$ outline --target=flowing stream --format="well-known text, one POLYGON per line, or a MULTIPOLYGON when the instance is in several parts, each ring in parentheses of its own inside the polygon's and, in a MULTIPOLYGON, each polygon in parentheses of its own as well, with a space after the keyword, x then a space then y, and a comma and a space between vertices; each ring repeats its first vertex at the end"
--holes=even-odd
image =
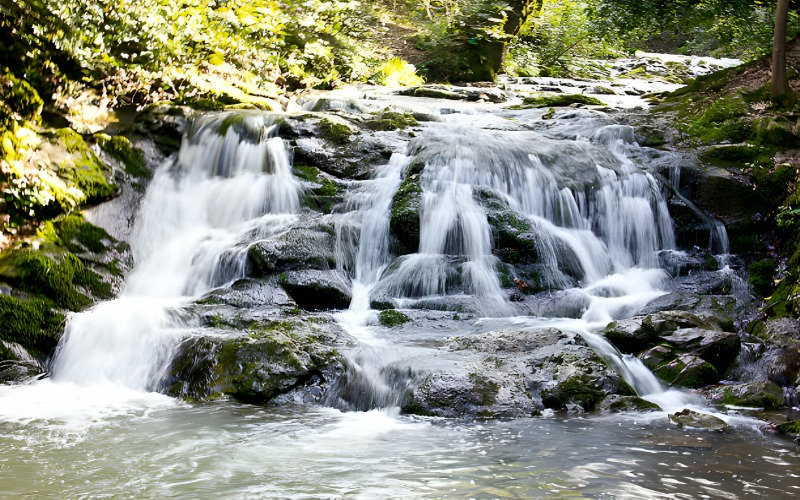
MULTIPOLYGON (((464 497, 537 497, 553 495, 663 497, 796 494, 800 488, 800 456, 788 443, 760 433, 756 419, 733 415, 719 415, 736 429, 731 435, 691 432, 673 427, 662 412, 574 418, 546 417, 470 422, 401 415, 400 398, 420 380, 402 365, 438 333, 420 326, 417 345, 393 339, 379 328, 373 300, 389 301, 406 310, 438 310, 451 304, 475 312, 470 332, 483 327, 553 328, 577 333, 642 396, 669 412, 688 407, 711 412, 689 392, 665 389, 635 356, 623 356, 597 332, 612 320, 630 317, 668 290, 669 275, 660 268, 659 252, 677 250, 664 188, 645 166, 647 156, 635 141, 634 130, 598 111, 563 109, 551 121, 542 120, 545 110, 493 111, 483 104, 395 99, 398 105, 437 115, 366 180, 351 181, 343 204, 334 211, 337 270, 352 280, 352 305, 333 316, 357 346, 348 353, 351 398, 332 391, 322 405, 259 407, 224 401, 193 405, 158 393, 177 345, 199 325, 180 307, 248 275, 248 249, 302 223, 304 186, 292 173, 291 151, 279 134, 278 115, 224 113, 195 119, 176 159, 159 168, 144 197, 131 244, 136 263, 119 297, 72 316, 50 368, 50 377, 27 385, 0 387, 0 496, 122 496, 351 497, 399 496, 464 497), (508 299, 508 285, 503 283, 491 224, 499 219, 524 230, 538 263, 516 268, 518 283, 559 291, 545 309, 508 299), (419 193, 419 242, 398 257, 390 232, 392 201, 401 188, 419 193)), ((724 228, 708 231, 715 251, 726 253, 724 228)), ((390 97, 372 96, 381 104, 390 97)))

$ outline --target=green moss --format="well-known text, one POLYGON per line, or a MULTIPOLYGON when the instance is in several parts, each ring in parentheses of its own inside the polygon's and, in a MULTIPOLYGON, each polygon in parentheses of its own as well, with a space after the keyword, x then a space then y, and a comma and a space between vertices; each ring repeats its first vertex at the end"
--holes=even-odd
POLYGON ((596 387, 593 381, 586 375, 581 375, 567 379, 556 387, 542 392, 542 401, 545 407, 558 410, 566 409, 567 403, 579 404, 586 411, 592 411, 605 396, 604 392, 596 387))
POLYGON ((0 295, 0 340, 17 343, 33 353, 42 357, 49 355, 56 347, 63 331, 65 319, 63 315, 53 310, 45 301, 35 299, 24 300, 6 295, 0 295))
POLYGON ((104 151, 114 158, 120 161, 124 166, 127 173, 137 178, 149 178, 152 174, 148 168, 145 160, 144 153, 142 150, 132 145, 130 141, 124 136, 109 136, 105 134, 96 134, 94 137, 96 141, 104 151))
MULTIPOLYGON (((500 385, 493 381, 482 375, 472 373, 469 377, 472 384, 471 399, 475 404, 482 406, 490 406, 495 404, 497 400, 497 396, 500 389, 500 385)), ((490 417, 494 415, 483 410, 484 414, 478 416, 486 417, 490 417)))
POLYGON ((768 296, 774 287, 774 277, 777 271, 777 262, 773 259, 765 259, 754 262, 748 266, 748 280, 755 294, 761 297, 768 296))
POLYGON ((379 321, 382 326, 389 327, 393 327, 400 326, 408 322, 409 320, 408 316, 398 311, 394 310, 382 310, 379 314, 379 321))
POLYGON ((41 252, 29 250, 18 250, 12 252, 8 252, 0 258, 0 275, 16 285, 22 290, 41 297, 51 300, 59 306, 75 311, 81 310, 91 303, 91 299, 76 289, 78 285, 98 285, 93 279, 97 279, 95 274, 85 268, 83 264, 77 257, 70 253, 58 252, 48 256, 41 252))
POLYGON ((320 171, 317 167, 299 164, 295 164, 292 168, 294 175, 300 179, 312 182, 316 182, 320 174, 320 171))
POLYGON ((412 175, 404 180, 395 194, 392 203, 390 226, 392 234, 396 236, 404 248, 402 253, 411 253, 417 251, 419 245, 420 223, 420 207, 422 191, 417 175, 412 175))
POLYGON ((364 125, 371 130, 382 131, 401 130, 411 126, 419 125, 416 119, 410 114, 406 113, 402 113, 385 110, 377 115, 372 119, 366 121, 364 125))
POLYGON ((714 255, 710 253, 706 253, 704 257, 704 261, 706 270, 711 271, 717 271, 721 268, 719 262, 714 255))
POLYGON ((104 229, 86 222, 80 214, 73 214, 45 223, 38 232, 39 236, 47 241, 66 248, 73 253, 81 253, 85 252, 102 253, 109 249, 108 245, 117 242, 104 229))
POLYGON ((748 112, 748 105, 741 96, 723 96, 714 100, 700 113, 689 119, 688 123, 679 126, 680 130, 702 143, 716 143, 728 141, 733 142, 742 142, 754 138, 755 134, 753 124, 744 118, 748 112))
POLYGON ((320 132, 324 138, 335 144, 342 145, 348 144, 350 142, 350 138, 353 132, 347 125, 336 123, 327 119, 322 119, 318 126, 320 132))
POLYGON ((525 97, 521 105, 512 106, 508 109, 527 109, 538 108, 561 107, 566 107, 573 104, 594 105, 604 106, 605 104, 596 98, 580 94, 557 94, 534 97, 525 97))
POLYGON ((110 174, 110 170, 89 147, 81 135, 70 129, 64 128, 56 131, 55 136, 63 145, 71 155, 71 159, 62 161, 59 167, 59 176, 78 187, 84 194, 87 202, 96 202, 110 197, 116 193, 116 186, 105 177, 110 174))
POLYGON ((315 182, 319 185, 307 190, 303 198, 303 204, 312 209, 324 213, 331 213, 336 205, 342 202, 345 189, 343 185, 328 177, 318 176, 315 182))
POLYGON ((724 405, 747 407, 762 408, 766 410, 773 410, 783 408, 785 403, 779 388, 775 387, 777 393, 773 394, 765 391, 754 394, 749 397, 738 397, 734 395, 731 388, 726 388, 723 395, 722 402, 724 405))
POLYGON ((778 427, 778 431, 785 434, 800 434, 800 420, 789 420, 789 421, 782 423, 778 427))

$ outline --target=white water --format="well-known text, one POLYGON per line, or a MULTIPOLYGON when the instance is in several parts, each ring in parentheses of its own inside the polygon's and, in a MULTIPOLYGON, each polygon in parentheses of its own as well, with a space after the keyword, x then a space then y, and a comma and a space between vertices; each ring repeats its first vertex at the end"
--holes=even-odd
POLYGON ((123 394, 142 401, 149 400, 141 393, 157 389, 177 343, 186 336, 184 320, 171 311, 190 299, 245 275, 247 247, 251 242, 285 230, 294 221, 299 210, 300 183, 292 176, 287 149, 281 138, 275 137, 271 117, 263 114, 246 115, 222 134, 218 132, 224 121, 235 115, 222 114, 208 117, 194 124, 195 130, 184 140, 178 159, 157 170, 138 215, 132 247, 136 263, 118 298, 70 316, 64 335, 51 364, 51 378, 29 387, 4 388, 2 398, 14 398, 1 406, 0 415, 12 417, 14 412, 38 414, 49 407, 55 419, 62 415, 62 409, 48 402, 58 400, 61 393, 72 394, 73 409, 85 403, 86 416, 92 419, 99 401, 107 401, 112 409, 123 394))

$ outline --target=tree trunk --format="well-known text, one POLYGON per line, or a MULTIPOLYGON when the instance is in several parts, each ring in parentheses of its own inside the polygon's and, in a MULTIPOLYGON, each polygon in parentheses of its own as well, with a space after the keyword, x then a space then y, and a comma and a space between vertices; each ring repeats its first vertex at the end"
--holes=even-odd
POLYGON ((778 0, 775 19, 774 38, 772 61, 772 72, 771 91, 772 97, 780 97, 787 93, 788 89, 788 84, 786 68, 786 37, 788 14, 788 0, 778 0))
MULTIPOLYGON (((512 0, 510 3, 510 9, 507 13, 506 21, 503 26, 503 31, 509 38, 517 35, 530 14, 540 10, 542 3, 540 0, 512 0)), ((507 41, 502 41, 492 42, 493 47, 488 50, 489 54, 491 70, 495 75, 503 71, 504 66, 507 53, 507 41)))

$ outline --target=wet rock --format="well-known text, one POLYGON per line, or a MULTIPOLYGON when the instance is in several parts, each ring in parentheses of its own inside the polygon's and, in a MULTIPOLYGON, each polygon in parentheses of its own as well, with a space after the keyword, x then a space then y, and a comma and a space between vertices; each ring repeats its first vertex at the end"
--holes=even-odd
POLYGON ((32 364, 20 361, 5 360, 0 362, 0 384, 11 384, 22 383, 43 374, 44 370, 38 363, 32 364))
POLYGON ((612 322, 605 329, 604 334, 607 340, 613 344, 623 353, 636 353, 649 348, 658 342, 658 331, 653 322, 652 316, 645 317, 638 317, 612 322))
POLYGON ((772 382, 767 381, 756 383, 745 383, 729 384, 717 386, 711 388, 705 392, 706 397, 713 403, 739 407, 760 408, 767 410, 772 410, 779 409, 784 407, 784 395, 782 389, 772 382))
POLYGON ((336 264, 334 249, 335 241, 333 227, 315 221, 308 223, 308 227, 294 227, 285 233, 273 239, 261 241, 251 246, 248 252, 248 257, 253 266, 256 276, 262 276, 282 272, 302 269, 325 270, 335 268, 336 264))
POLYGON ((683 410, 669 415, 669 419, 681 428, 691 428, 725 432, 729 431, 730 427, 721 419, 715 416, 696 412, 688 409, 683 410))
POLYGON ((332 321, 319 318, 315 320, 283 320, 260 323, 245 331, 221 330, 214 335, 189 337, 180 344, 168 370, 169 376, 163 385, 163 391, 170 395, 196 401, 205 401, 225 395, 250 403, 264 403, 292 391, 301 395, 325 392, 330 381, 343 371, 343 358, 333 346, 338 344, 337 336, 342 334, 332 321))
POLYGON ((336 309, 346 309, 349 305, 352 298, 351 286, 348 278, 338 271, 332 270, 328 271, 312 270, 300 270, 283 273, 278 277, 278 283, 301 308, 312 311, 336 309))
POLYGON ((636 396, 628 396, 613 394, 606 397, 600 404, 598 408, 601 412, 606 413, 629 412, 638 412, 642 413, 660 410, 659 406, 636 396))
POLYGON ((691 354, 680 354, 674 359, 658 366, 653 370, 654 374, 670 385, 674 385, 691 388, 700 388, 715 383, 720 379, 717 371, 711 363, 707 362, 700 358, 691 354))
POLYGON ((367 134, 361 134, 358 129, 352 127, 347 120, 330 115, 325 118, 306 118, 302 126, 296 126, 294 130, 300 136, 293 140, 295 164, 313 166, 337 178, 365 179, 370 176, 374 165, 385 163, 392 156, 394 144, 386 137, 377 138, 367 134))
POLYGON ((210 292, 197 302, 204 304, 225 304, 240 308, 258 308, 273 307, 290 309, 296 306, 295 303, 278 283, 277 278, 267 279, 244 279, 238 280, 229 287, 218 288, 210 292))
POLYGON ((500 103, 505 102, 507 98, 505 94, 502 90, 495 88, 482 88, 476 89, 464 87, 453 87, 438 85, 426 85, 418 87, 414 87, 397 92, 401 95, 405 95, 417 97, 423 97, 439 99, 475 101, 485 102, 500 103))
POLYGON ((720 372, 724 372, 735 360, 741 348, 741 341, 737 333, 715 331, 698 328, 681 328, 666 336, 661 336, 663 340, 683 351, 687 351, 711 363, 720 372))
POLYGON ((399 244, 395 245, 395 251, 401 255, 416 252, 419 247, 420 231, 420 208, 422 193, 422 189, 420 185, 418 175, 414 174, 406 178, 396 192, 392 201, 390 224, 390 230, 392 235, 399 244))
POLYGON ((527 416, 538 413, 546 408, 574 413, 593 411, 610 394, 632 395, 632 389, 577 335, 550 328, 546 329, 504 330, 454 338, 447 348, 449 352, 457 355, 457 361, 451 366, 435 371, 415 390, 411 403, 403 409, 409 413, 453 417, 475 416, 492 417, 527 416))

